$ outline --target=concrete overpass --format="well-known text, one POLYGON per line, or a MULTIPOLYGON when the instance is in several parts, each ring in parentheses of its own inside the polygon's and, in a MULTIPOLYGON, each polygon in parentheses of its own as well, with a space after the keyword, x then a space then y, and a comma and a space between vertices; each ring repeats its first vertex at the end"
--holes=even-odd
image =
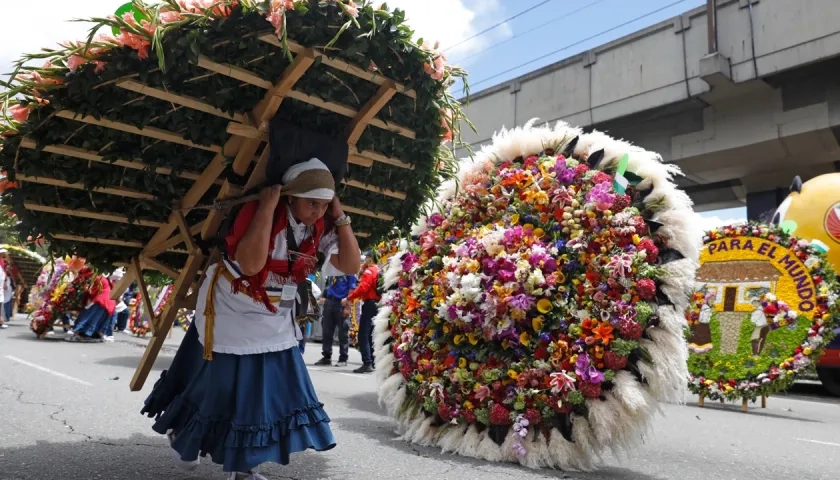
POLYGON ((679 165, 687 175, 680 181, 701 211, 747 205, 750 218, 774 208, 784 197, 794 174, 806 179, 840 169, 840 0, 710 0, 708 5, 494 87, 473 94, 466 111, 479 132, 464 131, 464 139, 475 147, 486 143, 500 126, 518 126, 537 116, 541 122, 567 121, 571 124, 598 129, 662 154, 664 160, 679 165))

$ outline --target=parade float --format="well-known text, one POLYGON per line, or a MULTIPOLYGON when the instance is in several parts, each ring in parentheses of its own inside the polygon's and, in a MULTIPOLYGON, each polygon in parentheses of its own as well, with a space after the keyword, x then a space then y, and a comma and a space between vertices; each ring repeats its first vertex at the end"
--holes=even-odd
POLYGON ((742 411, 747 411, 749 402, 760 398, 762 407, 766 407, 767 396, 788 389, 799 376, 807 372, 833 337, 840 310, 837 302, 840 286, 821 241, 797 239, 780 226, 751 222, 719 228, 705 234, 696 281, 697 291, 686 314, 689 325, 689 389, 699 396, 699 405, 704 405, 704 400, 742 400, 742 411))
MULTIPOLYGON (((827 250, 826 258, 835 271, 840 267, 840 194, 840 174, 834 173, 816 177, 804 183, 796 176, 792 182, 789 195, 779 206, 771 221, 788 233, 813 242, 821 249, 827 250)), ((828 391, 840 397, 840 334, 840 328, 835 324, 835 337, 833 342, 829 342, 817 362, 817 376, 828 391)))
POLYGON ((153 312, 142 271, 154 269, 173 278, 172 299, 160 315, 150 321, 151 339, 130 388, 141 389, 180 308, 195 309, 197 285, 207 265, 219 260, 218 233, 231 209, 262 185, 276 184, 290 165, 317 156, 331 168, 345 212, 353 216, 354 229, 363 249, 396 228, 405 230, 416 221, 424 204, 457 167, 451 149, 460 146, 458 128, 463 119, 460 105, 447 88, 466 74, 448 65, 434 43, 415 37, 402 11, 349 0, 168 0, 146 3, 136 0, 91 21, 90 37, 24 56, 0 96, 0 162, 14 188, 7 188, 3 201, 13 206, 22 236, 45 237, 54 253, 76 253, 104 271, 118 264, 129 269, 113 290, 115 299, 136 279, 144 306, 153 312))
POLYGON ((679 169, 661 162, 660 156, 598 132, 586 134, 565 124, 537 127, 530 125, 500 132, 440 192, 429 213, 413 229, 412 241, 403 243, 383 271, 385 290, 375 327, 376 364, 380 399, 404 440, 490 461, 517 462, 530 467, 592 469, 605 452, 622 452, 640 444, 661 402, 680 402, 684 399, 687 358, 684 313, 693 289, 701 236, 688 197, 671 182, 679 169))
POLYGON ((39 338, 43 338, 53 330, 55 326, 68 327, 72 324, 73 319, 85 306, 87 299, 87 294, 96 276, 95 270, 86 265, 85 259, 74 257, 67 257, 63 259, 57 259, 52 263, 44 266, 30 295, 32 301, 30 319, 30 328, 39 338))

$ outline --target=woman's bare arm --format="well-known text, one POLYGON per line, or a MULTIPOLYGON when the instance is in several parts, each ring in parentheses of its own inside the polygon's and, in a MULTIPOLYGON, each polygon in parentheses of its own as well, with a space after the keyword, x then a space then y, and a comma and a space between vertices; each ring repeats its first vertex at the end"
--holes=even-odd
POLYGON ((255 216, 238 245, 235 253, 235 257, 244 275, 249 276, 259 273, 265 265, 268 257, 268 252, 275 211, 280 198, 281 187, 277 185, 262 189, 259 202, 255 216))
MULTIPOLYGON (((338 253, 331 256, 330 261, 332 265, 342 272, 349 275, 354 275, 359 272, 361 264, 361 252, 356 238, 350 224, 335 227, 338 239, 338 253)), ((329 209, 330 215, 337 219, 345 215, 337 196, 331 202, 329 209)))

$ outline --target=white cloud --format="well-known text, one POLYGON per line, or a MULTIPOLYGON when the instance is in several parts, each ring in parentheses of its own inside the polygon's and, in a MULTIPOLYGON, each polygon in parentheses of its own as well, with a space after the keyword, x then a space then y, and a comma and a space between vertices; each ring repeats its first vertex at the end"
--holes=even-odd
POLYGON ((440 42, 440 48, 445 49, 456 46, 446 51, 447 57, 454 59, 468 55, 485 47, 501 38, 506 38, 512 35, 510 27, 504 24, 462 44, 458 44, 496 23, 507 15, 499 0, 392 0, 386 2, 390 9, 399 8, 406 11, 407 24, 415 31, 415 39, 423 38, 425 43, 433 44, 436 40, 440 42))
POLYGON ((75 19, 107 16, 115 11, 123 2, 119 0, 86 0, 82 2, 72 2, 64 0, 41 0, 36 2, 30 1, 4 1, 2 7, 2 15, 4 19, 0 24, 0 73, 5 81, 7 75, 13 68, 12 64, 25 53, 37 53, 40 49, 56 47, 59 42, 82 40, 87 37, 90 25, 82 22, 70 22, 75 19))

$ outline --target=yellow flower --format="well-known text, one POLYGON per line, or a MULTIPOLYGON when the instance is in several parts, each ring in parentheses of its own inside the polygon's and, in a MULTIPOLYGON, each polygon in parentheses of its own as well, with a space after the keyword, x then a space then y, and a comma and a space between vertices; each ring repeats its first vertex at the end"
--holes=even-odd
POLYGON ((472 345, 476 345, 478 342, 478 336, 474 333, 473 333, 466 334, 470 344, 472 345))
POLYGON ((461 357, 458 364, 459 368, 463 369, 467 367, 467 359, 463 357, 461 357))
POLYGON ((520 342, 523 346, 528 346, 531 340, 531 336, 528 332, 524 332, 522 333, 521 333, 519 338, 520 342))
POLYGON ((638 245, 639 244, 641 240, 639 236, 640 235, 634 234, 632 238, 633 243, 636 245, 638 245))
POLYGON ((533 318, 532 321, 532 328, 533 328, 535 332, 539 332, 543 329, 544 323, 544 317, 540 316, 533 318))
POLYGON ((533 202, 538 205, 547 205, 549 202, 549 198, 546 192, 542 191, 539 191, 534 194, 533 202))
POLYGON ((422 374, 419 374, 415 375, 415 380, 419 382, 423 382, 424 380, 424 376, 422 374))
POLYGON ((525 318, 526 316, 526 312, 520 309, 514 308, 512 308, 510 312, 510 317, 515 320, 521 320, 525 318))
POLYGON ((518 375, 515 371, 511 369, 512 370, 508 370, 507 374, 509 378, 513 379, 517 379, 518 375))
POLYGON ((545 234, 545 231, 541 228, 537 228, 533 230, 533 235, 538 238, 542 238, 545 234))
POLYGON ((810 356, 813 352, 813 350, 809 347, 805 347, 803 350, 803 354, 807 356, 810 356))
POLYGON ((474 406, 471 401, 466 401, 464 404, 465 408, 468 409, 473 409, 474 407, 474 406))
POLYGON ((502 342, 502 345, 503 349, 507 350, 510 347, 508 339, 504 339, 502 342))
POLYGON ((537 303, 537 308, 539 312, 545 314, 549 312, 553 309, 553 306, 550 300, 546 298, 541 298, 537 303))
POLYGON ((443 327, 444 334, 445 333, 449 334, 451 329, 450 326, 448 324, 444 324, 443 327))
POLYGON ((455 345, 459 345, 463 340, 464 339, 463 335, 459 334, 458 334, 454 337, 453 341, 455 345))
POLYGON ((533 230, 534 228, 535 227, 531 224, 530 223, 523 225, 523 229, 526 230, 533 230))
POLYGON ((511 217, 511 224, 518 224, 520 217, 520 215, 518 214, 513 214, 511 217))

